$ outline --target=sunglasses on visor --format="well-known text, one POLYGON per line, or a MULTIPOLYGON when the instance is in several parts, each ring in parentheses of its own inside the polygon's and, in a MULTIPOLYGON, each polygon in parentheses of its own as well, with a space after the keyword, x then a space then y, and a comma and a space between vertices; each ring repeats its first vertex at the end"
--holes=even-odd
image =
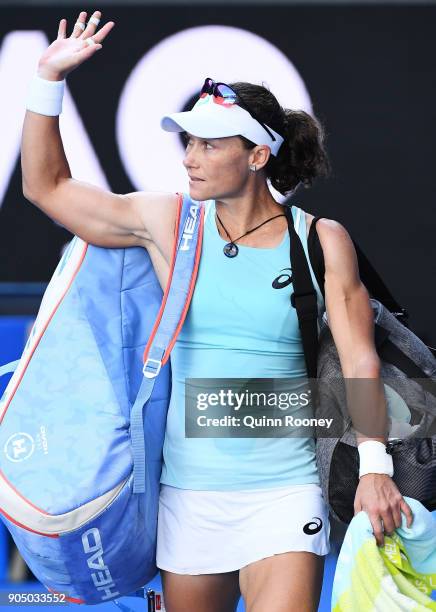
POLYGON ((206 78, 200 93, 200 98, 203 98, 207 95, 212 95, 214 102, 225 106, 229 106, 236 104, 245 110, 263 127, 273 141, 277 140, 268 128, 255 114, 247 105, 243 100, 240 94, 238 94, 227 84, 220 82, 216 82, 210 78, 206 78))

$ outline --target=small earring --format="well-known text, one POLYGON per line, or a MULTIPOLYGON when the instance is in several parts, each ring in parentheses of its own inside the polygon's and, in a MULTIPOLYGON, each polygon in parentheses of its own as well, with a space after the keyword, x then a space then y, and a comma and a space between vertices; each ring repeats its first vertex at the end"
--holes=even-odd
POLYGON ((254 164, 250 164, 249 166, 250 170, 254 171, 255 173, 257 169, 255 165, 254 164))

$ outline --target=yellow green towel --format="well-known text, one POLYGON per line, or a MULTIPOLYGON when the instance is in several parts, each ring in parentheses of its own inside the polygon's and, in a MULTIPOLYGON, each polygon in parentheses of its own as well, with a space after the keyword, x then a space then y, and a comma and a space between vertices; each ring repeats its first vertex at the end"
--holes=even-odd
POLYGON ((374 612, 419 611, 436 610, 436 602, 431 599, 430 595, 436 588, 436 513, 431 513, 418 500, 404 496, 405 500, 412 509, 414 520, 408 529, 406 518, 402 513, 402 525, 390 536, 384 535, 385 545, 378 548, 368 515, 362 510, 352 520, 348 528, 338 557, 333 584, 331 608, 333 612, 374 612))

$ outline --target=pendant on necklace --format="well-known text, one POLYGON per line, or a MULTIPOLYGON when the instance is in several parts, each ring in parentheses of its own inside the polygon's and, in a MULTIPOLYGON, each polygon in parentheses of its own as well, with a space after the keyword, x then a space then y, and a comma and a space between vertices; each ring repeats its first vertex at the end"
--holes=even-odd
POLYGON ((223 251, 226 256, 230 258, 234 257, 238 254, 239 250, 236 244, 232 242, 229 242, 231 243, 227 243, 223 248, 223 251))

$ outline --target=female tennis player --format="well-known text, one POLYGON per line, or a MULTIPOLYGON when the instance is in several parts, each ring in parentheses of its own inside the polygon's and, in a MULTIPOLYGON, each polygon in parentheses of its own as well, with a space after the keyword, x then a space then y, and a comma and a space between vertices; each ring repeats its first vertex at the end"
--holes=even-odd
MULTIPOLYGON (((171 355, 173 389, 168 413, 159 505, 157 563, 161 571, 166 607, 169 612, 229 612, 235 610, 241 593, 248 612, 279 612, 317 610, 322 585, 324 556, 329 552, 329 515, 319 484, 313 439, 268 437, 186 438, 184 428, 184 386, 187 378, 290 378, 306 375, 304 356, 296 312, 289 305, 292 283, 288 228, 283 206, 274 200, 267 181, 284 196, 292 193, 300 183, 309 186, 316 177, 328 174, 329 166, 321 123, 303 111, 283 109, 267 87, 244 82, 220 84, 202 74, 198 99, 191 111, 163 116, 162 129, 183 133, 187 145, 183 162, 189 177, 190 197, 207 205, 201 258, 194 295, 184 324, 171 355)), ((23 192, 26 198, 83 240, 102 247, 142 246, 148 250, 161 286, 165 289, 169 273, 176 219, 177 195, 165 192, 112 193, 72 178, 63 148, 58 119, 62 82, 68 74, 99 50, 115 22, 109 22, 97 30, 102 13, 96 10, 86 24, 87 12, 81 12, 69 37, 65 19, 60 20, 57 39, 47 48, 38 65, 38 83, 27 106, 22 139, 23 192)), ((325 259, 325 306, 345 377, 379 379, 380 365, 373 341, 373 316, 368 294, 359 277, 356 254, 347 230, 335 220, 321 219, 317 227, 325 259)), ((411 512, 386 469, 385 437, 358 440, 362 474, 355 496, 354 510, 368 512, 378 544, 401 523, 401 510, 412 520, 411 512), (365 447, 380 463, 368 469, 365 447)), ((300 238, 305 246, 313 215, 300 210, 294 220, 300 238)), ((385 418, 386 404, 379 404, 385 418)))

